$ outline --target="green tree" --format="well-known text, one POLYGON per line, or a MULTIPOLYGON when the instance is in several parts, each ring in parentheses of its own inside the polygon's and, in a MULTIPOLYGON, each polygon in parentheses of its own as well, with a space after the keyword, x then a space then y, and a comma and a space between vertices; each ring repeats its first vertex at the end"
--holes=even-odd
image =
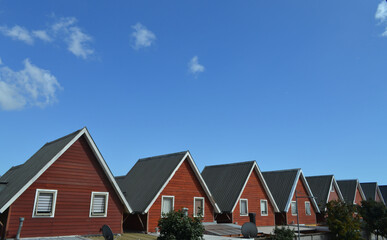
POLYGON ((327 223, 329 228, 333 235, 333 238, 339 240, 358 240, 362 239, 360 232, 360 219, 357 213, 357 206, 338 201, 330 201, 327 205, 327 223))
POLYGON ((283 227, 279 228, 276 226, 274 230, 274 236, 270 239, 277 240, 293 240, 295 236, 294 230, 293 230, 288 227, 287 228, 283 227))
POLYGON ((385 236, 387 225, 386 227, 387 217, 387 210, 384 204, 370 199, 371 200, 363 201, 361 207, 359 207, 359 212, 362 218, 363 218, 363 222, 362 226, 367 234, 368 238, 369 239, 370 239, 371 233, 375 234, 378 240, 378 236, 385 236))
POLYGON ((188 217, 182 209, 177 211, 173 211, 167 214, 163 215, 163 217, 159 219, 158 224, 160 231, 160 236, 157 238, 160 240, 199 240, 203 239, 204 227, 202 224, 202 217, 188 217))

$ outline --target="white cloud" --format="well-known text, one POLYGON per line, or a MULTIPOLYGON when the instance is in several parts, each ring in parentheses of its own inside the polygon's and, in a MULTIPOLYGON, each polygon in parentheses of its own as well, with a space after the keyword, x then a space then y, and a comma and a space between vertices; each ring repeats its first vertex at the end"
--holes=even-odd
POLYGON ((29 31, 25 28, 15 25, 14 27, 10 28, 3 26, 0 27, 0 31, 6 36, 8 36, 16 40, 19 40, 31 45, 34 43, 34 40, 29 31))
POLYGON ((48 35, 47 31, 43 30, 36 30, 32 32, 34 36, 35 37, 42 40, 47 42, 51 42, 53 39, 48 35))
POLYGON ((0 67, 0 107, 4 110, 16 110, 24 108, 27 104, 33 106, 44 107, 53 103, 56 101, 56 93, 61 87, 55 76, 51 74, 48 70, 42 69, 34 65, 27 58, 24 62, 24 69, 16 72, 8 67, 0 67))
POLYGON ((137 25, 132 26, 132 27, 135 31, 131 34, 134 39, 134 43, 135 42, 133 46, 134 49, 138 49, 148 47, 152 45, 152 44, 156 39, 156 37, 154 33, 149 30, 144 26, 140 23, 135 24, 137 25))
POLYGON ((375 18, 381 21, 382 22, 384 22, 387 18, 387 2, 384 0, 383 1, 379 3, 377 10, 375 14, 375 18))
POLYGON ((197 55, 196 57, 195 55, 190 61, 188 65, 189 67, 189 71, 193 74, 197 74, 203 72, 204 72, 205 68, 203 65, 199 64, 198 59, 197 55))

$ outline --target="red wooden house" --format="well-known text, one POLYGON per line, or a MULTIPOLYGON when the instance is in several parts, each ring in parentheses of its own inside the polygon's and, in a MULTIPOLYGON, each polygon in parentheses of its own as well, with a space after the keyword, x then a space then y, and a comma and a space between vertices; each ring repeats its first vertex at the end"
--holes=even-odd
POLYGON ((214 213, 220 211, 214 200, 208 188, 194 162, 189 151, 182 152, 140 159, 128 173, 127 176, 115 177, 122 191, 133 210, 133 214, 126 214, 124 218, 124 230, 134 230, 148 232, 154 232, 158 231, 158 221, 164 213, 185 208, 190 216, 203 216, 203 222, 214 222, 214 213))
POLYGON ((366 200, 366 197, 358 180, 357 179, 353 179, 351 180, 339 180, 337 181, 338 185, 346 203, 350 203, 355 204, 360 206, 362 200, 366 200))
POLYGON ((122 227, 123 213, 132 211, 128 204, 106 163, 86 128, 84 128, 66 136, 46 144, 23 164, 13 167, 0 178, 0 218, 1 238, 15 238, 19 227, 19 218, 24 218, 20 237, 38 237, 76 235, 100 234, 100 228, 105 224, 109 225, 114 233, 122 233, 122 227))
POLYGON ((362 183, 360 184, 365 196, 366 196, 367 200, 371 199, 377 202, 381 202, 385 205, 386 204, 383 196, 377 183, 375 182, 370 182, 366 183, 362 183))
POLYGON ((326 204, 330 201, 334 200, 339 201, 345 201, 342 195, 339 187, 333 175, 324 175, 322 176, 315 176, 305 177, 308 183, 314 196, 316 197, 316 201, 320 209, 320 213, 316 213, 317 220, 318 224, 325 224, 326 220, 326 204))
POLYGON ((256 218, 256 226, 273 226, 275 223, 275 212, 278 212, 279 210, 257 164, 254 160, 248 162, 210 166, 206 166, 202 172, 202 175, 221 210, 221 214, 216 214, 216 219, 218 223, 233 223, 241 225, 250 221, 249 217, 249 213, 254 213, 256 218))
POLYGON ((280 225, 297 224, 297 213, 298 215, 300 224, 311 225, 316 225, 316 213, 320 212, 317 204, 313 196, 313 194, 305 178, 301 169, 293 169, 289 170, 262 172, 262 173, 279 208, 280 212, 276 214, 276 225, 280 225))

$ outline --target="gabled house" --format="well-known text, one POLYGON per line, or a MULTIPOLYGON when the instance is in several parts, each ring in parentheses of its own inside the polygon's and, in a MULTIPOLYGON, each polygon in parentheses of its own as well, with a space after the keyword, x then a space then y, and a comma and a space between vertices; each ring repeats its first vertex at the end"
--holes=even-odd
POLYGON ((338 185, 333 175, 323 175, 321 176, 313 176, 305 177, 308 183, 319 207, 321 213, 316 213, 317 223, 325 223, 326 208, 326 204, 330 201, 334 200, 337 201, 345 201, 342 195, 338 185))
POLYGON ((386 201, 387 199, 387 185, 382 185, 384 186, 379 186, 379 191, 380 189, 381 195, 382 195, 384 200, 386 201))
POLYGON ((359 182, 356 178, 351 180, 339 180, 337 181, 338 185, 346 203, 350 203, 355 204, 360 206, 362 200, 366 200, 366 198, 359 182))
POLYGON ((13 167, 0 178, 0 220, 1 238, 15 238, 19 227, 19 218, 24 218, 20 238, 74 235, 101 234, 100 229, 104 224, 108 224, 114 233, 122 233, 122 221, 124 212, 132 212, 128 204, 106 163, 86 128, 84 128, 75 132, 51 142, 47 143, 23 164, 13 167))
POLYGON ((385 205, 385 201, 383 196, 381 192, 377 183, 375 182, 370 182, 368 183, 362 183, 360 184, 365 196, 367 200, 371 199, 377 202, 381 202, 385 205))
POLYGON ((133 230, 149 232, 154 232, 158 231, 158 220, 162 217, 163 213, 167 213, 174 210, 186 209, 189 216, 203 216, 203 222, 214 222, 214 213, 220 211, 214 199, 196 166, 189 151, 185 151, 176 153, 140 159, 136 163, 126 176, 116 177, 122 191, 133 210, 133 214, 127 214, 124 218, 124 230, 133 230))
POLYGON ((206 166, 202 172, 202 175, 211 192, 214 196, 217 203, 222 213, 215 216, 218 223, 235 223, 241 225, 249 221, 249 213, 256 213, 256 226, 271 226, 275 225, 275 212, 279 211, 274 199, 256 162, 253 161, 239 163, 209 166, 206 166))
POLYGON ((300 224, 311 225, 316 225, 316 213, 320 212, 312 192, 307 182, 301 169, 292 169, 290 170, 286 170, 262 172, 268 186, 278 206, 280 212, 276 214, 276 225, 280 225, 297 224, 297 211, 300 224), (297 204, 298 206, 298 212, 297 209, 297 204))

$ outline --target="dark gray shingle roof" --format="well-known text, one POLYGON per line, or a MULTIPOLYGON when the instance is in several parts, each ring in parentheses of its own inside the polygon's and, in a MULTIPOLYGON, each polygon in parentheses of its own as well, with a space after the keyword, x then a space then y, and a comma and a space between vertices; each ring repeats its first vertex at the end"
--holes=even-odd
POLYGON ((353 203, 357 187, 358 181, 355 179, 351 180, 338 180, 337 182, 339 186, 341 192, 346 203, 353 203))
POLYGON ((330 193, 331 184, 333 179, 333 175, 326 175, 322 176, 312 176, 306 177, 306 179, 312 192, 313 192, 314 197, 316 197, 316 201, 319 207, 320 211, 324 211, 325 209, 329 193, 330 193))
POLYGON ((181 152, 140 159, 137 162, 127 174, 124 179, 118 177, 118 183, 128 202, 134 212, 143 213, 158 193, 188 151, 181 152))
POLYGON ((362 189, 364 194, 365 195, 367 200, 371 199, 375 201, 377 184, 376 182, 370 182, 368 183, 360 183, 362 189))
POLYGON ((13 167, 9 170, 0 178, 0 182, 2 182, 4 187, 3 188, 0 195, 0 209, 14 196, 53 158, 60 151, 82 130, 77 131, 72 133, 54 141, 47 143, 41 148, 28 160, 24 164, 13 167))
POLYGON ((239 163, 229 164, 210 166, 205 167, 202 172, 202 176, 207 185, 215 199, 219 207, 222 212, 231 212, 248 177, 251 170, 254 165, 254 161, 250 161, 248 162, 243 162, 239 163))
POLYGON ((300 169, 289 169, 291 170, 270 171, 266 172, 262 172, 266 182, 276 202, 278 207, 281 212, 286 211, 286 206, 290 197, 291 192, 297 176, 300 169))

